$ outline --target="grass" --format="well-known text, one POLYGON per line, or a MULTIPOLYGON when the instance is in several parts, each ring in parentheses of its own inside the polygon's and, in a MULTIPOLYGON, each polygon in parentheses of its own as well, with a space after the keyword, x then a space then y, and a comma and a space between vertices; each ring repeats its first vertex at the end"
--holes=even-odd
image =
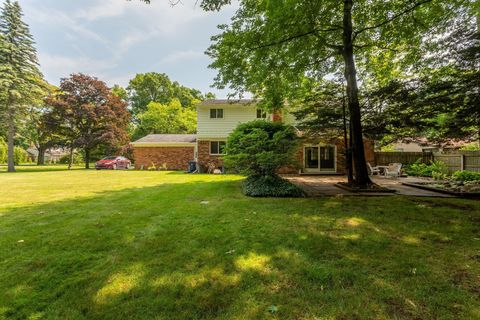
POLYGON ((240 176, 190 175, 167 172, 64 170, 60 167, 34 169, 27 167, 14 174, 0 173, 0 319, 480 319, 480 202, 471 200, 394 197, 357 197, 306 199, 247 198, 241 194, 240 176))

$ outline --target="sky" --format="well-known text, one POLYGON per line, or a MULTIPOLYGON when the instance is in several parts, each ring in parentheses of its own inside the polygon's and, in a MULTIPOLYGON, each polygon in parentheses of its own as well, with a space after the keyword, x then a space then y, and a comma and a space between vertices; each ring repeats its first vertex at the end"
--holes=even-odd
POLYGON ((47 81, 55 85, 59 84, 60 79, 79 72, 95 76, 104 81, 110 86, 117 84, 124 86, 138 73, 153 72, 166 73, 169 77, 183 85, 201 90, 203 92, 213 91, 219 98, 226 98, 228 91, 210 88, 217 71, 207 68, 211 61, 204 53, 210 44, 210 37, 218 33, 217 25, 229 22, 235 11, 235 6, 226 7, 219 12, 205 12, 192 0, 184 0, 173 8, 168 0, 154 0, 148 5, 138 0, 18 0, 24 11, 24 20, 29 26, 36 43, 41 70, 47 81))

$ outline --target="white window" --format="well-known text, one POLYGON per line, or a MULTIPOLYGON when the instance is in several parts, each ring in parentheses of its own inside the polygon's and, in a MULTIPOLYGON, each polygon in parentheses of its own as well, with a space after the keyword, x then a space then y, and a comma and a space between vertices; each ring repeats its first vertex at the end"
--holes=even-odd
POLYGON ((221 155, 225 154, 225 150, 226 142, 224 141, 210 141, 210 154, 215 155, 221 155))
POLYGON ((223 109, 210 109, 210 118, 212 119, 223 118, 223 109))
POLYGON ((256 114, 256 118, 259 119, 266 119, 267 117, 267 112, 261 109, 257 109, 256 114))

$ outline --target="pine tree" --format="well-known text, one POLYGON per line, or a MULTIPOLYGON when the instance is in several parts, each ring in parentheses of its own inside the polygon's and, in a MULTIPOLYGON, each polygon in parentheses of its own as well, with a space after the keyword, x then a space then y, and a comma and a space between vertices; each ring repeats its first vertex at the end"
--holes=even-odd
POLYGON ((28 25, 22 21, 22 11, 18 1, 14 1, 6 0, 0 14, 0 90, 1 108, 3 112, 0 115, 2 118, 2 123, 7 123, 8 157, 8 172, 15 172, 13 152, 16 129, 16 120, 25 105, 28 102, 31 91, 36 91, 37 80, 41 75, 38 69, 38 62, 35 48, 33 38, 30 33, 28 25))

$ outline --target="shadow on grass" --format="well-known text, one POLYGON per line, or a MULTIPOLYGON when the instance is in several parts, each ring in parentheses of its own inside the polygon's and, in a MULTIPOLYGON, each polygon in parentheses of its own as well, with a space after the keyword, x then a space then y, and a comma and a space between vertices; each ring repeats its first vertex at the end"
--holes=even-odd
POLYGON ((241 195, 238 180, 184 183, 100 193, 93 197, 12 209, 0 215, 0 318, 134 319, 262 319, 267 318, 292 319, 321 317, 346 319, 397 318, 407 319, 468 318, 480 312, 478 299, 479 260, 474 256, 479 244, 473 239, 480 226, 471 222, 480 216, 478 204, 464 201, 472 210, 468 212, 445 206, 436 206, 402 197, 390 197, 387 205, 383 199, 251 199, 241 195))
POLYGON ((81 170, 89 170, 87 169, 86 169, 82 166, 75 166, 71 169, 68 169, 68 165, 50 165, 38 166, 33 164, 31 164, 26 165, 21 165, 15 166, 16 172, 12 173, 7 172, 7 166, 5 165, 0 165, 0 174, 4 173, 7 174, 11 174, 35 172, 47 172, 58 171, 81 170))

